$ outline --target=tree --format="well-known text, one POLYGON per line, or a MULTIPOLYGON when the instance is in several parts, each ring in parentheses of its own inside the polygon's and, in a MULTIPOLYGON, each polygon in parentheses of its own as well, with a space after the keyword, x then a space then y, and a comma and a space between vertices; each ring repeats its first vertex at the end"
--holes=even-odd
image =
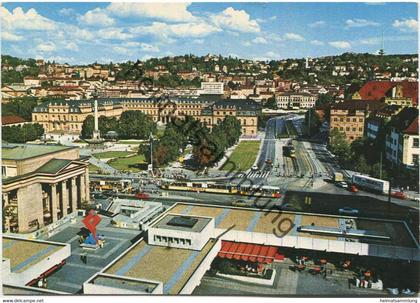
POLYGON ((346 140, 345 134, 341 132, 337 129, 334 129, 330 131, 330 141, 328 146, 332 153, 336 155, 337 156, 340 163, 344 165, 349 159, 351 155, 351 151, 350 146, 346 140))
POLYGON ((37 105, 39 100, 35 97, 24 96, 26 97, 21 97, 13 99, 12 101, 8 103, 2 104, 2 116, 15 115, 19 116, 27 120, 32 120, 32 114, 33 110, 37 105))
POLYGON ((371 170, 371 168, 368 164, 364 156, 362 155, 360 155, 357 159, 354 165, 354 170, 355 170, 362 173, 369 174, 370 174, 371 170))
POLYGON ((317 112, 312 108, 310 108, 305 114, 305 126, 307 127, 308 135, 309 136, 319 132, 319 128, 320 128, 322 124, 319 116, 317 112))
POLYGON ((92 136, 94 129, 94 118, 92 115, 88 115, 84 121, 83 121, 81 133, 82 138, 88 139, 86 138, 92 138, 92 136))
POLYGON ((140 139, 145 139, 149 138, 150 133, 156 133, 156 123, 153 122, 150 117, 143 113, 139 111, 126 111, 122 113, 122 114, 119 120, 118 127, 118 133, 121 138, 127 139, 131 138, 140 139))
POLYGON ((328 94, 320 94, 318 99, 315 104, 317 106, 322 106, 328 104, 332 104, 334 101, 334 97, 327 93, 328 94))
POLYGON ((265 105, 266 107, 271 109, 276 110, 278 109, 277 104, 277 103, 274 97, 270 97, 265 105))
POLYGON ((7 142, 14 143, 24 143, 28 141, 33 141, 38 139, 44 134, 44 130, 42 126, 37 123, 32 124, 24 124, 22 127, 21 125, 7 126, 2 127, 2 139, 7 142))

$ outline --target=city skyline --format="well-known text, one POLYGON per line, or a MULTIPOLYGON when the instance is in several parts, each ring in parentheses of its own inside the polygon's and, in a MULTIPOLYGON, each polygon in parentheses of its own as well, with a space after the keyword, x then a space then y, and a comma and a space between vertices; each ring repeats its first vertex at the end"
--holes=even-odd
POLYGON ((382 32, 386 54, 417 53, 418 39, 417 3, 199 3, 174 3, 168 4, 128 3, 6 3, 1 7, 2 35, 2 53, 19 57, 41 58, 62 63, 77 64, 113 62, 188 54, 203 55, 211 53, 250 59, 265 60, 335 55, 347 52, 376 53, 382 46, 382 32))

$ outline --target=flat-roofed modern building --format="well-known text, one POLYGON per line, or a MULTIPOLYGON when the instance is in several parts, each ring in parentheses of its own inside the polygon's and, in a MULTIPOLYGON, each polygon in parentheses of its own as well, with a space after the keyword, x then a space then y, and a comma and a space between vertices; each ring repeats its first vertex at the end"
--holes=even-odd
POLYGON ((191 294, 202 278, 216 257, 240 260, 269 266, 275 259, 282 259, 280 251, 284 249, 308 250, 326 254, 331 253, 342 254, 344 259, 349 255, 398 260, 420 261, 419 246, 414 236, 403 221, 396 221, 304 213, 286 212, 264 209, 229 207, 202 204, 176 203, 164 213, 152 221, 144 239, 138 241, 97 274, 93 276, 84 283, 84 293, 93 294, 114 293, 112 294, 126 293, 126 286, 119 288, 118 283, 106 289, 92 287, 92 280, 101 275, 122 279, 133 279, 133 283, 139 283, 150 288, 146 293, 163 294, 191 294), (158 289, 158 283, 162 283, 162 288, 158 289))
POLYGON ((2 284, 19 286, 32 285, 46 274, 62 266, 71 253, 70 244, 36 240, 31 240, 8 236, 3 236, 2 243, 2 284))
POLYGON ((26 233, 33 232, 55 222, 80 208, 83 202, 89 201, 88 168, 87 159, 80 158, 79 149, 75 147, 52 145, 24 144, 11 144, 3 143, 2 148, 2 197, 3 223, 3 232, 26 233))

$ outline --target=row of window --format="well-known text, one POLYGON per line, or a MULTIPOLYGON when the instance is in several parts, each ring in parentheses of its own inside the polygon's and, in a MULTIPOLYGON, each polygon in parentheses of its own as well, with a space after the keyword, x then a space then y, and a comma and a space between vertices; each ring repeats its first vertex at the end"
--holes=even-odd
MULTIPOLYGON (((357 120, 358 119, 354 117, 352 118, 346 118, 346 122, 357 122, 357 120)), ((341 117, 341 118, 334 117, 333 120, 333 121, 337 121, 344 122, 344 118, 341 117)), ((358 120, 359 120, 358 122, 363 122, 363 118, 359 118, 358 120)))
POLYGON ((173 244, 191 246, 191 239, 177 238, 173 237, 169 237, 157 235, 154 235, 154 241, 155 243, 164 244, 173 244))
MULTIPOLYGON (((345 129, 347 132, 351 131, 356 132, 358 128, 359 133, 360 132, 363 132, 363 128, 361 127, 357 128, 353 127, 354 128, 347 127, 345 129)), ((344 127, 334 127, 334 129, 342 131, 344 131, 344 127)))

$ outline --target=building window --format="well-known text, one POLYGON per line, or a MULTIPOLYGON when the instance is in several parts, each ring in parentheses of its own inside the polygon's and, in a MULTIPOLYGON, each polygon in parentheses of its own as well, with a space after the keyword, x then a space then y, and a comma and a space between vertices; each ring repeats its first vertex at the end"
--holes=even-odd
POLYGON ((413 154, 412 157, 413 165, 418 166, 419 164, 419 155, 417 154, 413 154))
POLYGON ((359 130, 361 133, 363 130, 363 128, 360 127, 359 130))
POLYGON ((363 122, 363 118, 359 118, 359 122, 363 122))
POLYGON ((354 131, 352 132, 356 131, 356 128, 351 129, 354 131))
POLYGON ((419 138, 413 138, 413 146, 411 147, 415 148, 418 148, 419 146, 419 138))
POLYGON ((350 127, 346 127, 346 131, 350 131, 350 127))

